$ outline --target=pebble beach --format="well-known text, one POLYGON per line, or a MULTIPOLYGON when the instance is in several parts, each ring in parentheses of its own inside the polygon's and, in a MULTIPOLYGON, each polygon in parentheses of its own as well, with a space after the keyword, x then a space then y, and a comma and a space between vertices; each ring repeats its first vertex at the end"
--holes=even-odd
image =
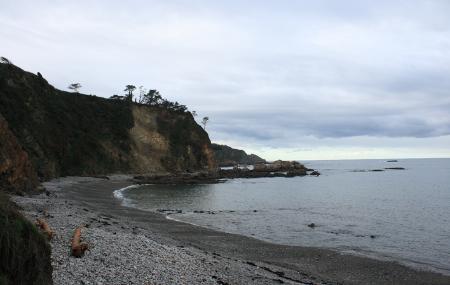
POLYGON ((20 206, 25 216, 33 222, 38 218, 44 218, 56 235, 50 241, 52 252, 53 280, 55 285, 64 284, 324 284, 450 284, 450 277, 437 273, 417 270, 392 262, 376 260, 369 258, 344 254, 325 249, 274 244, 247 237, 212 230, 167 219, 162 213, 153 213, 125 207, 113 196, 115 190, 130 186, 134 183, 128 176, 119 175, 106 178, 78 177, 61 178, 44 183, 45 193, 35 196, 16 196, 12 199, 20 206), (90 246, 82 258, 71 257, 70 245, 75 228, 82 226, 81 240, 90 246))
POLYGON ((135 226, 132 221, 98 213, 74 201, 67 200, 60 192, 62 188, 71 185, 95 180, 95 178, 63 178, 52 182, 44 183, 47 193, 31 197, 14 197, 15 202, 22 208, 25 215, 33 222, 38 218, 46 219, 56 236, 51 240, 52 254, 53 278, 55 285, 72 284, 226 284, 272 284, 276 283, 297 284, 301 283, 282 280, 276 274, 249 264, 245 261, 235 260, 199 250, 194 248, 181 246, 169 241, 165 244, 160 242, 161 238, 154 233, 135 226), (70 242, 74 231, 78 226, 82 226, 82 239, 89 245, 89 249, 81 259, 70 256, 70 242))

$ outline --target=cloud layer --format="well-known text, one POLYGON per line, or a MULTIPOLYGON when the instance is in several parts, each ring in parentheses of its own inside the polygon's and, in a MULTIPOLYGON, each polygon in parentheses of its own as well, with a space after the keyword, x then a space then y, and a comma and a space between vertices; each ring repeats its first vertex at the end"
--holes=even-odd
POLYGON ((166 97, 182 102, 200 114, 212 118, 208 128, 213 140, 233 143, 271 155, 266 149, 276 147, 287 150, 327 146, 327 140, 333 140, 338 146, 340 138, 348 147, 371 148, 364 138, 384 138, 384 148, 396 147, 398 140, 407 139, 408 149, 418 149, 427 157, 427 147, 418 145, 413 141, 434 140, 444 151, 450 149, 444 145, 450 132, 450 7, 449 1, 296 1, 141 1, 78 1, 69 3, 50 1, 2 1, 0 16, 1 55, 30 71, 39 71, 59 88, 64 88, 72 81, 82 82, 85 92, 107 97, 120 92, 125 84, 131 83, 159 89, 166 97))

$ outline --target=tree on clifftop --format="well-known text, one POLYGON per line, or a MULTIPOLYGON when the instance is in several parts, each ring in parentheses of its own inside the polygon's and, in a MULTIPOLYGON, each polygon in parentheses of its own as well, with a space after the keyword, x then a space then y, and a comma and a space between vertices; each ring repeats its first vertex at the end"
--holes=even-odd
POLYGON ((10 60, 9 60, 5 57, 0 57, 0 61, 1 63, 11 65, 12 64, 10 60))
POLYGON ((130 101, 132 101, 133 97, 133 92, 136 88, 136 86, 132 85, 126 85, 126 89, 125 87, 124 91, 128 92, 127 96, 127 100, 130 101))
POLYGON ((69 85, 68 88, 68 89, 72 90, 77 93, 78 93, 78 90, 83 86, 79 83, 73 83, 69 85))
POLYGON ((205 130, 206 130, 206 126, 209 120, 209 116, 208 118, 207 116, 203 118, 201 123, 203 124, 205 130))
POLYGON ((144 103, 144 97, 147 91, 146 90, 144 87, 145 86, 140 86, 139 89, 139 98, 136 100, 135 98, 135 102, 140 103, 140 104, 144 103))
POLYGON ((150 89, 147 94, 144 94, 143 99, 143 103, 151 106, 155 106, 161 104, 162 104, 162 97, 159 92, 155 89, 150 89))

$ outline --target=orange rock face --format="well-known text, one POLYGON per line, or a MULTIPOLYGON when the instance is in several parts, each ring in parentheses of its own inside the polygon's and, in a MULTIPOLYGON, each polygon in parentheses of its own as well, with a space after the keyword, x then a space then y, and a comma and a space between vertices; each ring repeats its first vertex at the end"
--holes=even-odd
POLYGON ((207 161, 208 169, 211 170, 215 169, 217 166, 216 161, 215 161, 213 152, 210 147, 206 144, 204 144, 203 147, 203 152, 207 159, 207 161))
POLYGON ((38 184, 37 176, 29 160, 26 152, 21 147, 13 133, 9 130, 8 125, 4 118, 0 113, 0 188, 11 192, 30 191, 34 189, 38 184))

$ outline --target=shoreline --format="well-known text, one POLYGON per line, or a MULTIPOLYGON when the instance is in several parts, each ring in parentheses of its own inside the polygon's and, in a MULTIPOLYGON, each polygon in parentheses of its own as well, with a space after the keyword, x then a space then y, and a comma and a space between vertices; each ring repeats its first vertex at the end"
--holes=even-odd
POLYGON ((450 271, 445 268, 433 267, 433 265, 419 262, 414 260, 398 257, 391 256, 387 254, 383 254, 382 252, 369 251, 355 250, 351 249, 345 250, 341 250, 332 247, 318 246, 305 246, 298 244, 292 244, 274 241, 243 233, 226 231, 222 229, 205 226, 173 217, 173 214, 177 214, 177 209, 166 209, 154 211, 139 208, 133 206, 128 202, 128 199, 123 196, 122 192, 132 189, 148 185, 158 185, 156 184, 134 184, 129 186, 113 191, 115 198, 122 202, 121 206, 155 214, 161 215, 169 220, 194 226, 214 231, 222 232, 226 234, 232 234, 254 239, 268 243, 289 246, 321 249, 333 251, 338 253, 372 259, 384 262, 393 262, 417 271, 431 272, 444 275, 445 276, 450 276, 450 271))
MULTIPOLYGON (((110 259, 99 263, 96 256, 105 252, 98 252, 98 248, 104 246, 107 255, 116 255, 104 243, 109 244, 112 248, 129 247, 134 254, 125 258, 126 262, 132 263, 137 259, 145 267, 121 273, 124 278, 138 278, 134 284, 170 284, 176 281, 167 279, 183 276, 184 280, 176 280, 177 284, 280 284, 380 284, 384 283, 407 284, 450 284, 450 277, 438 273, 413 269, 395 262, 373 259, 356 255, 344 254, 326 249, 274 244, 249 237, 222 232, 166 218, 163 214, 144 211, 124 206, 113 195, 114 191, 135 184, 128 176, 112 176, 110 180, 91 178, 70 177, 53 180, 44 184, 50 194, 50 198, 42 194, 37 197, 15 197, 14 200, 23 207, 27 217, 34 219, 45 209, 51 215, 48 219, 50 226, 56 229, 57 235, 63 232, 68 241, 73 230, 79 223, 87 223, 88 227, 83 231, 93 246, 83 259, 75 259, 65 255, 62 241, 58 239, 52 242, 52 250, 55 284, 80 284, 71 279, 87 278, 85 284, 100 284, 97 279, 105 280, 106 284, 118 284, 99 273, 104 267, 115 268, 110 259), (194 267, 192 272, 179 272, 179 267, 167 266, 164 258, 156 262, 154 258, 134 251, 134 246, 150 244, 164 248, 157 253, 176 263, 183 263, 185 254, 191 257, 189 264, 184 264, 183 268, 194 267), (172 274, 147 274, 150 268, 163 267, 172 274), (74 263, 81 267, 80 272, 68 273, 66 265, 74 263), (96 239, 90 240, 88 234, 102 232, 96 239), (93 272, 93 276, 83 273, 89 263, 88 271, 93 272), (117 237, 127 237, 123 240, 117 237)), ((120 260, 124 257, 114 256, 120 260)))

